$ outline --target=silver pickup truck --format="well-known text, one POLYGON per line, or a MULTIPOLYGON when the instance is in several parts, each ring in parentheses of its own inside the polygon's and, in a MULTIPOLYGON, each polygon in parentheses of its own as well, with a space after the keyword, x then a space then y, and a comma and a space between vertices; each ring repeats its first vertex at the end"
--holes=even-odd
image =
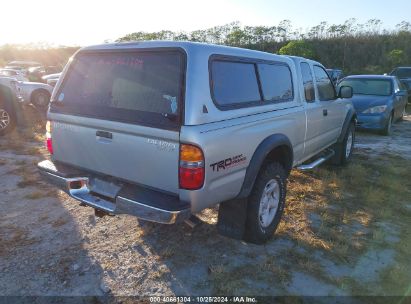
POLYGON ((263 244, 273 234, 281 218, 285 204, 287 178, 292 168, 311 169, 327 160, 337 164, 344 164, 352 154, 356 116, 351 101, 343 99, 352 97, 352 88, 343 86, 337 94, 326 71, 320 63, 302 58, 283 56, 237 48, 186 42, 140 42, 86 47, 78 51, 66 67, 54 90, 48 114, 47 144, 52 160, 37 164, 42 174, 84 205, 94 207, 99 213, 130 214, 145 220, 168 224, 186 220, 193 214, 220 203, 218 229, 223 235, 263 244))

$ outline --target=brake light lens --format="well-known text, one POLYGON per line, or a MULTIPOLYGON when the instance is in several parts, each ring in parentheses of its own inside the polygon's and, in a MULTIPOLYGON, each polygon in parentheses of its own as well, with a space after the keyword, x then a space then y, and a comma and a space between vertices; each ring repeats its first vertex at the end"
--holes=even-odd
POLYGON ((47 121, 46 126, 46 145, 47 149, 51 155, 52 153, 53 155, 53 149, 51 133, 52 131, 51 122, 49 121, 47 121))
POLYGON ((186 144, 180 144, 180 155, 179 178, 180 188, 188 190, 195 190, 199 189, 203 186, 205 177, 204 160, 203 153, 201 149, 195 146, 186 144))

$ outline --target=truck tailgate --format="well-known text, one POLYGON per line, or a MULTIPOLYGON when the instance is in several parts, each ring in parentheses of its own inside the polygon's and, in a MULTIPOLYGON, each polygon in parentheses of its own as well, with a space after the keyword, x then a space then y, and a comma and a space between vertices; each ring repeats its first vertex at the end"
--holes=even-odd
POLYGON ((116 177, 121 179, 174 193, 178 193, 179 132, 121 123, 76 116, 70 116, 51 113, 54 160, 106 175, 116 177))

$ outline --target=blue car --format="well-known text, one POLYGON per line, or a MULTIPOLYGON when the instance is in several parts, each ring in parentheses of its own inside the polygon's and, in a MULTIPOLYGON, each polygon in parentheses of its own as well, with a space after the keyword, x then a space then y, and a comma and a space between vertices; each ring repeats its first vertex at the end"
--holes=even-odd
POLYGON ((367 129, 380 131, 383 135, 389 135, 391 132, 392 123, 402 118, 405 114, 405 109, 408 97, 408 93, 401 82, 395 76, 375 75, 356 75, 346 77, 339 82, 338 87, 347 86, 352 87, 353 91, 352 101, 357 113, 357 127, 360 129, 367 129))

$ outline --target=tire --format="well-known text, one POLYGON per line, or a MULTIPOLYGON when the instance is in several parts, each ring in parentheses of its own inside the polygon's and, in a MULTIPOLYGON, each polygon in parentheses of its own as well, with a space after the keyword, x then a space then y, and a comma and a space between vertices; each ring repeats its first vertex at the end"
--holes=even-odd
POLYGON ((287 175, 283 167, 277 161, 266 165, 262 168, 256 180, 253 188, 248 200, 246 224, 244 234, 244 239, 248 242, 259 244, 263 244, 272 237, 281 219, 285 207, 286 189, 286 177, 287 175))
POLYGON ((14 106, 14 97, 12 92, 10 88, 2 85, 0 85, 0 136, 10 133, 15 127, 17 123, 17 119, 16 112, 14 106))
POLYGON ((404 116, 408 115, 407 114, 406 110, 406 106, 405 106, 401 115, 401 116, 399 120, 402 121, 404 120, 404 116))
POLYGON ((382 135, 388 136, 390 135, 392 130, 393 118, 394 114, 392 112, 387 123, 383 130, 381 132, 382 135))
POLYGON ((50 93, 44 90, 36 90, 38 91, 33 92, 31 99, 31 103, 38 108, 42 109, 46 108, 49 104, 50 100, 50 93))
POLYGON ((17 118, 14 111, 11 106, 12 105, 6 105, 0 104, 0 136, 3 136, 9 133, 15 128, 16 124, 17 118))
POLYGON ((353 151, 355 139, 355 123, 351 122, 345 134, 342 142, 340 143, 336 143, 334 146, 334 150, 335 154, 333 158, 332 159, 332 164, 339 166, 344 165, 351 159, 353 151))

